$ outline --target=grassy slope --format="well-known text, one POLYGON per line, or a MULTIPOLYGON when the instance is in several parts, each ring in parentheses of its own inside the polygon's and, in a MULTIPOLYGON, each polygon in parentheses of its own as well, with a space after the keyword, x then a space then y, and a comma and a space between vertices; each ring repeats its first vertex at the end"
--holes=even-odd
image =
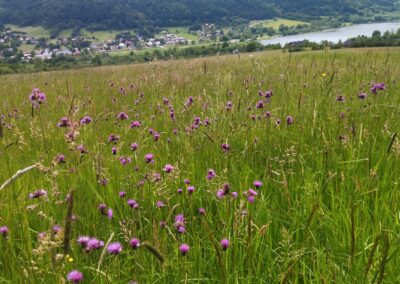
MULTIPOLYGON (((396 138, 388 154, 392 135, 399 129, 399 98, 400 54, 398 48, 291 54, 273 53, 154 63, 149 64, 24 75, 3 76, 0 93, 5 94, 0 103, 0 113, 7 114, 18 108, 18 117, 6 117, 6 122, 15 126, 0 139, 0 182, 20 169, 39 161, 47 168, 58 153, 66 154, 66 165, 52 165, 47 175, 36 170, 27 174, 1 192, 0 226, 7 225, 12 229, 8 241, 1 237, 0 278, 18 283, 57 283, 74 267, 85 274, 85 283, 126 283, 133 279, 143 283, 215 282, 240 283, 350 283, 364 279, 369 282, 382 276, 386 283, 399 283, 399 227, 398 204, 400 200, 398 184, 400 169, 400 141, 396 138), (66 211, 65 196, 71 188, 76 189, 74 211, 77 218, 72 227, 72 263, 63 259, 52 266, 50 249, 44 243, 38 250, 37 232, 49 232, 52 224, 64 225, 66 211), (65 130, 55 127, 61 116, 68 115, 73 95, 76 95, 74 121, 87 114, 95 118, 93 123, 80 129, 76 144, 84 143, 89 152, 82 159, 64 139, 65 130), (112 235, 125 246, 120 256, 106 255, 100 269, 96 272, 101 252, 84 253, 75 241, 79 235, 92 235, 105 241, 112 235), (125 241, 133 236, 151 242, 167 258, 164 266, 143 247, 134 252, 125 241), (31 108, 27 98, 33 87, 41 88, 48 96, 47 103, 31 117, 31 108), (388 83, 387 90, 374 98, 371 94, 364 102, 356 98, 359 91, 367 91, 372 81, 388 83), (254 204, 248 204, 243 194, 256 179, 264 181, 254 204), (232 189, 240 194, 238 199, 217 200, 216 191, 227 181, 232 189), (274 89, 274 96, 264 109, 255 110, 260 85, 262 90, 274 89), (176 235, 172 218, 179 213, 185 214, 187 235, 176 235), (117 192, 123 189, 141 204, 141 211, 131 210, 117 192), (186 134, 195 116, 208 117, 212 124, 186 134), (189 178, 197 190, 192 196, 176 194, 176 188, 184 188, 184 178, 189 178), (230 238, 231 246, 226 252, 216 252, 211 239, 230 238), (113 157, 107 137, 112 133, 121 135, 118 155, 113 157), (115 211, 113 221, 100 215, 97 208, 98 203, 105 203, 115 211), (28 200, 28 193, 42 187, 49 191, 48 199, 28 200), (174 122, 170 121, 168 108, 163 105, 163 97, 169 98, 178 119, 174 122), (156 172, 163 173, 160 183, 145 181, 142 187, 137 183, 156 172), (187 257, 178 256, 177 248, 183 241, 192 247, 187 257), (127 167, 120 166, 118 156, 132 156, 133 162, 127 167), (116 123, 115 117, 121 111, 127 112, 131 120, 116 123), (128 129, 129 121, 138 119, 143 123, 140 129, 128 129), (144 164, 144 154, 155 153, 155 164, 144 164), (147 133, 152 127, 162 135, 158 143, 147 133), (110 181, 106 187, 97 184, 96 172, 110 181), (209 168, 216 170, 217 178, 208 182, 205 177, 209 168), (168 163, 175 165, 174 173, 167 175, 161 169, 168 163), (227 141, 231 146, 231 152, 224 154, 219 146, 227 141), (162 199, 168 206, 158 210, 153 204, 162 199), (206 217, 200 217, 196 211, 200 206, 207 209, 206 217), (192 107, 183 107, 188 96, 195 98, 192 107), (287 114, 294 116, 294 125, 288 126, 285 122, 287 114), (129 145, 133 142, 140 144, 137 152, 130 152, 129 145), (157 223, 165 219, 170 229, 160 229, 157 223), (335 101, 338 94, 346 96, 344 104, 335 101), (227 101, 233 101, 233 111, 225 111, 227 101), (118 94, 119 87, 127 87, 127 95, 118 94), (273 113, 270 119, 263 118, 267 109, 273 113), (274 126, 277 119, 284 121, 280 127, 274 126), (253 122, 251 115, 261 116, 253 122), (138 92, 145 95, 139 100, 138 92), (171 133, 178 128, 177 136, 171 133)), ((53 253, 62 253, 56 242, 53 253)))
POLYGON ((44 28, 39 26, 35 27, 32 26, 22 27, 17 26, 13 25, 6 25, 6 27, 10 27, 13 30, 22 32, 26 32, 28 35, 33 36, 37 38, 43 38, 41 37, 48 38, 50 37, 50 31, 44 28))
POLYGON ((187 40, 197 41, 198 37, 196 35, 190 34, 188 28, 186 27, 171 27, 167 29, 169 32, 177 35, 184 38, 189 39, 187 40))
POLYGON ((300 24, 309 24, 306 22, 298 21, 294 20, 284 19, 274 19, 272 20, 258 21, 254 21, 250 22, 250 26, 254 25, 258 25, 262 24, 263 27, 270 27, 276 30, 279 30, 280 25, 285 25, 290 27, 292 26, 296 26, 300 24))

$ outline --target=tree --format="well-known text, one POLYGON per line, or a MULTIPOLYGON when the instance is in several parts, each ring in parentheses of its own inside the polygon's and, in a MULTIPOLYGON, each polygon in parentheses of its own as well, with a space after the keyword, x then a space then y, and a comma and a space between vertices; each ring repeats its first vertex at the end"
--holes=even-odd
POLYGON ((381 37, 381 32, 378 30, 377 30, 373 32, 372 37, 381 37))

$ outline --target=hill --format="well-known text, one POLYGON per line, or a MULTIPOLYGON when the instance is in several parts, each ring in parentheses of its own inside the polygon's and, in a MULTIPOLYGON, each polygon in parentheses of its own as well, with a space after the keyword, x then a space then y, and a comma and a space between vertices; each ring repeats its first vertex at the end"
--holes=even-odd
POLYGON ((85 27, 93 29, 128 28, 136 28, 143 30, 169 26, 194 25, 206 22, 223 23, 245 20, 252 20, 267 19, 275 17, 281 17, 308 20, 318 18, 322 16, 334 16, 343 21, 349 21, 352 17, 373 19, 379 17, 379 13, 399 10, 399 5, 389 0, 340 0, 336 1, 326 0, 197 0, 88 0, 84 1, 78 0, 15 0, 11 1, 5 0, 0 0, 0 23, 10 23, 23 26, 40 25, 57 29, 78 28, 85 27))
POLYGON ((400 173, 399 102, 400 48, 384 48, 298 53, 264 53, 141 64, 1 77, 0 130, 0 283, 128 284, 141 283, 317 283, 400 283, 399 187, 400 173))

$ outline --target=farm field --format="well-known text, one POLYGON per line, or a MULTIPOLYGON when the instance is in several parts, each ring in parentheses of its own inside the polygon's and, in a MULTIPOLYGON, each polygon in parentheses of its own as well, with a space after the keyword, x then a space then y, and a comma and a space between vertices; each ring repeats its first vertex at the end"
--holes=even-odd
POLYGON ((7 27, 20 32, 25 32, 27 35, 32 36, 39 38, 49 38, 50 36, 50 31, 47 29, 43 27, 39 26, 33 26, 21 27, 14 25, 6 25, 6 27, 7 27))
MULTIPOLYGON (((193 41, 197 42, 198 38, 198 36, 190 33, 188 28, 186 27, 170 27, 165 30, 165 31, 176 35, 180 37, 187 38, 185 39, 193 41)), ((160 36, 159 34, 158 36, 160 36)))
POLYGON ((0 87, 0 201, 0 283, 355 283, 399 283, 400 216, 399 212, 400 142, 397 134, 400 126, 400 49, 377 48, 350 50, 292 53, 271 52, 121 66, 19 75, 2 76, 0 87))
POLYGON ((269 28, 269 27, 274 29, 274 30, 278 31, 280 26, 283 25, 290 27, 300 25, 308 25, 309 23, 302 21, 286 19, 282 19, 278 18, 280 19, 276 19, 261 21, 252 21, 250 22, 250 26, 260 25, 260 24, 264 27, 269 28))

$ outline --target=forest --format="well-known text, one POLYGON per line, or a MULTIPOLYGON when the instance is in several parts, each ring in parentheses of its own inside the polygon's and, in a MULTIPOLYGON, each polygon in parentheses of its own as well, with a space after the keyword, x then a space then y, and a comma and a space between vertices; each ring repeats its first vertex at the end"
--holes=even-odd
POLYGON ((381 15, 387 12, 397 12, 400 7, 399 1, 383 0, 339 0, 335 1, 325 0, 179 0, 65 0, 54 1, 50 0, 0 0, 0 25, 9 23, 24 26, 35 26, 39 25, 58 30, 83 27, 93 30, 135 28, 145 33, 157 27, 180 26, 191 26, 195 27, 202 23, 209 22, 231 25, 245 21, 282 17, 308 21, 328 17, 334 17, 343 22, 357 22, 367 20, 381 20, 381 15))

